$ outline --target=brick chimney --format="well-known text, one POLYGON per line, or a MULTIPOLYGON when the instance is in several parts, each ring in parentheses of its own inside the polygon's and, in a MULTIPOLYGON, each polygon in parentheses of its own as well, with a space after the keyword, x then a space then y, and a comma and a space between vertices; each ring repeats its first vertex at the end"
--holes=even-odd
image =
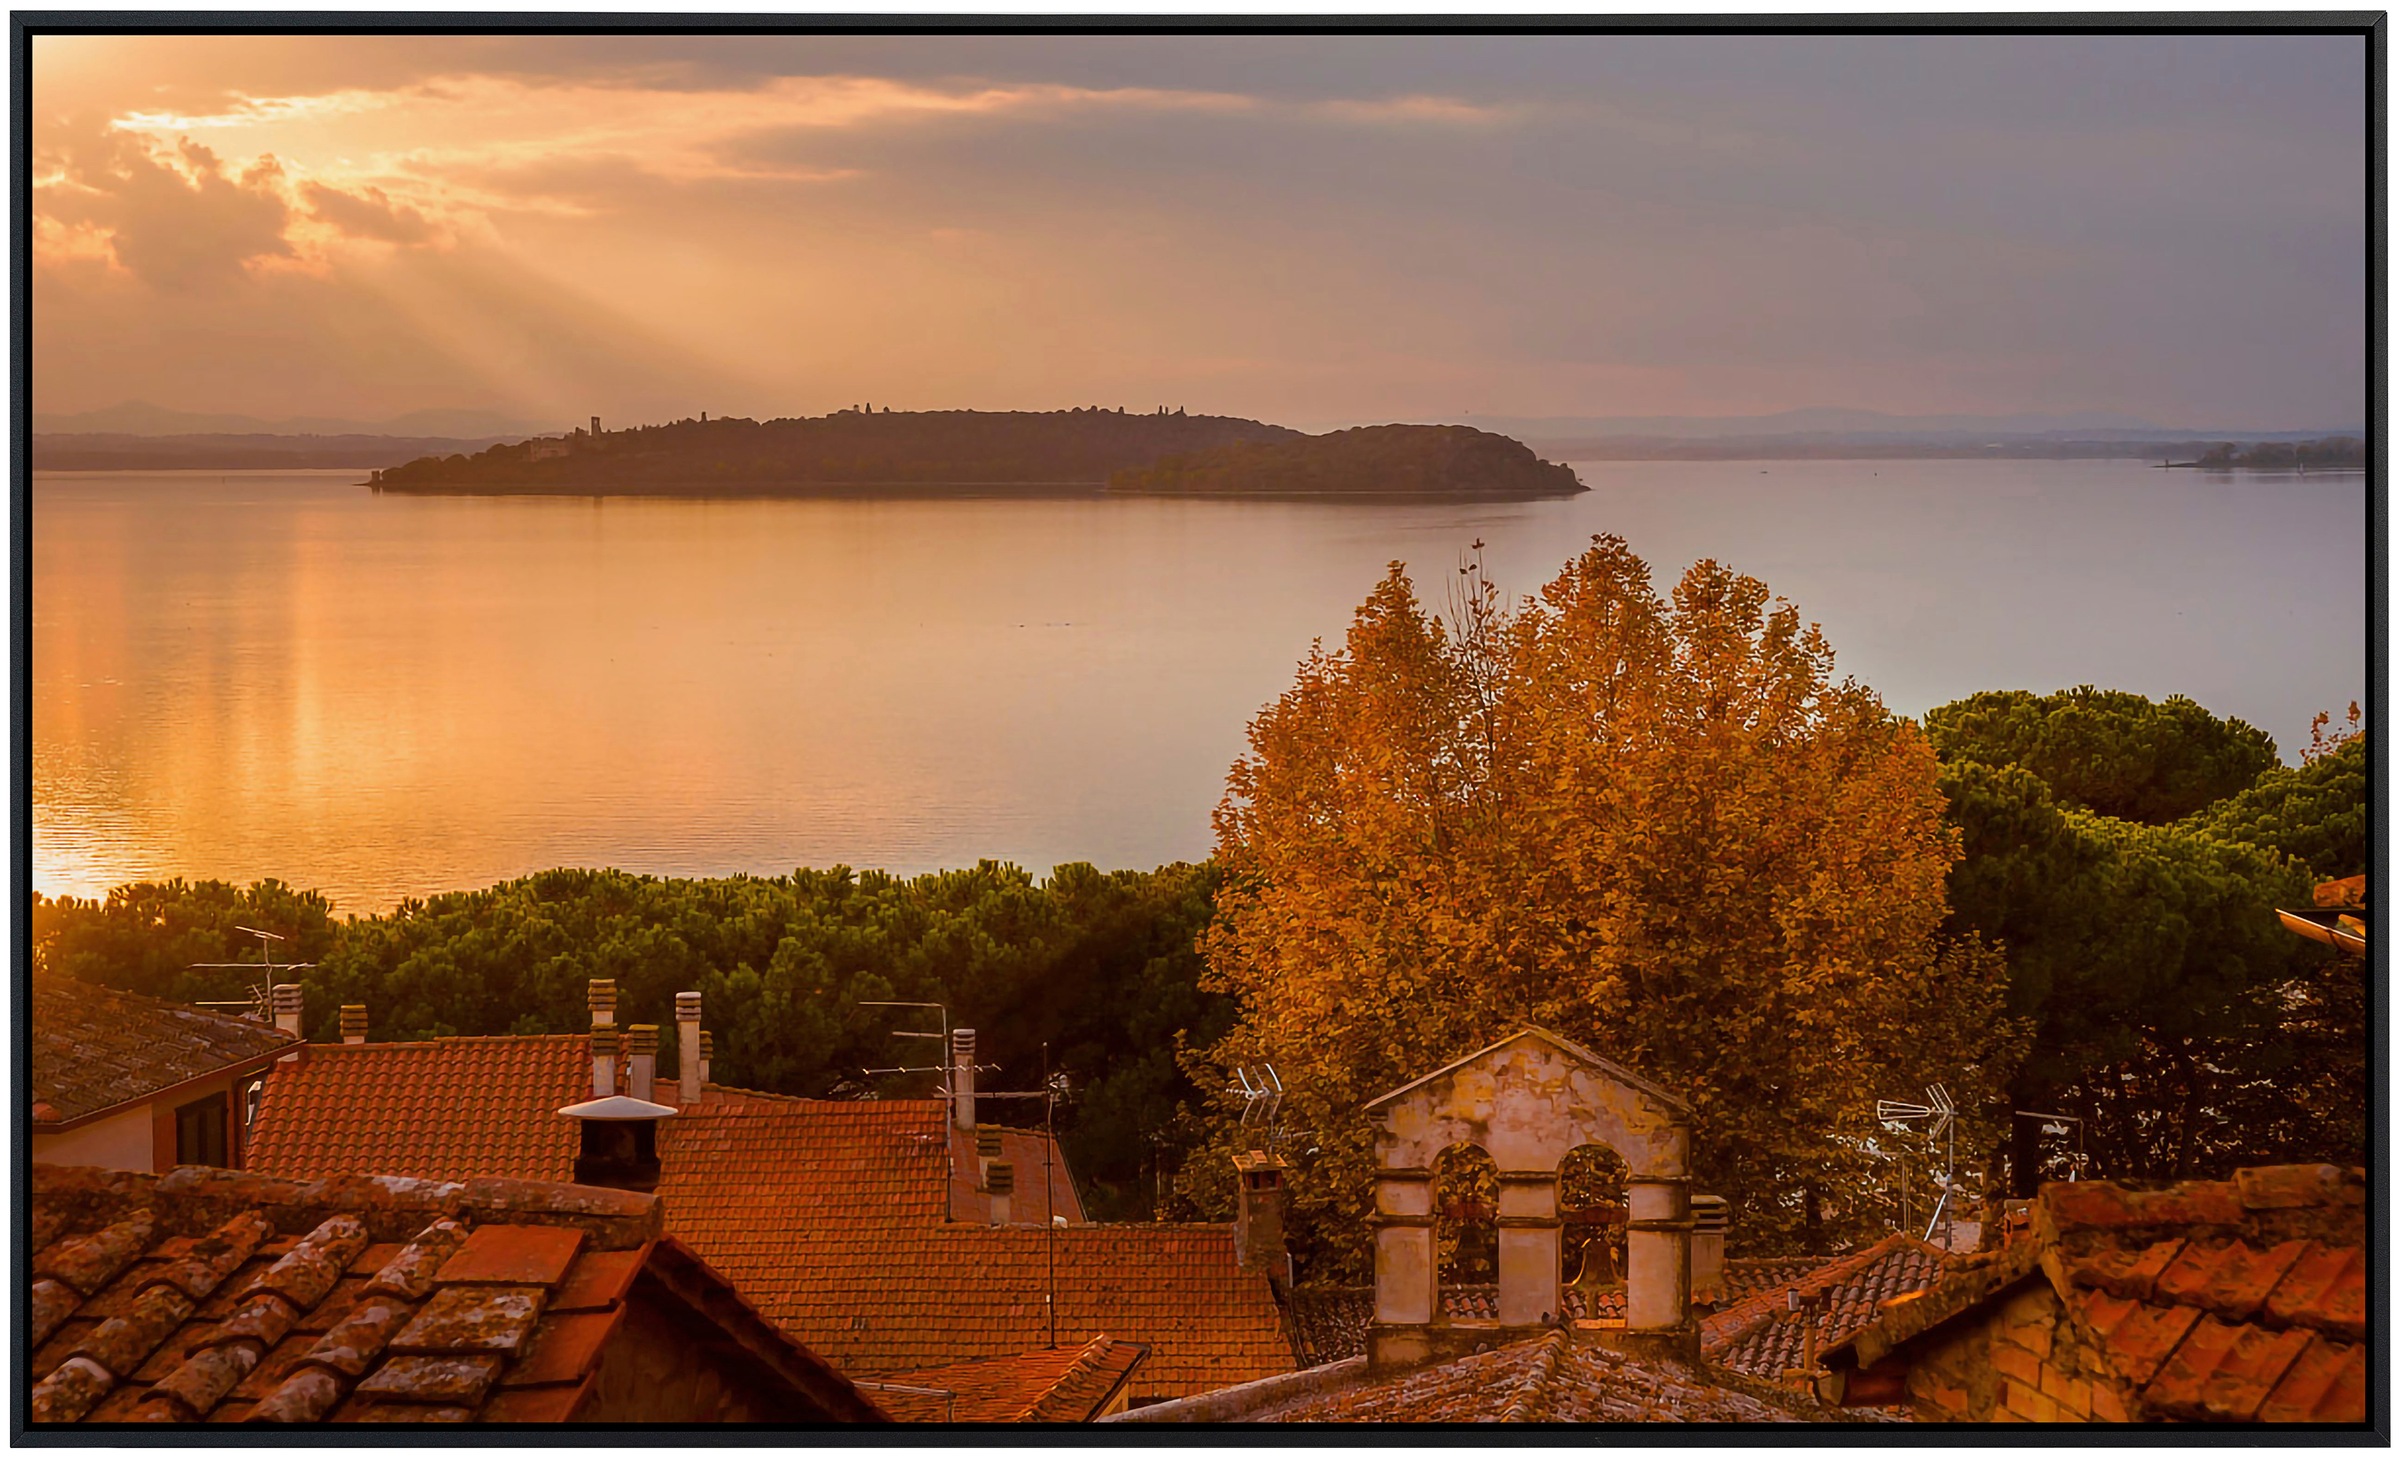
POLYGON ((1723 1278, 1725 1240, 1730 1218, 1730 1204, 1723 1196, 1699 1193, 1690 1197, 1693 1223, 1691 1250, 1690 1298, 1693 1305, 1714 1307, 1724 1302, 1723 1278))
POLYGON ((974 1028, 958 1028, 951 1033, 951 1084, 954 1124, 957 1129, 972 1131, 976 1126, 975 1085, 975 1059, 976 1037, 974 1028))
POLYGON ((340 1030, 342 1042, 346 1045, 361 1045, 367 1041, 368 1011, 364 1004, 345 1004, 340 1009, 340 1030))
POLYGON ((658 1033, 656 1025, 637 1025, 627 1027, 627 1091, 631 1097, 646 1102, 653 1102, 658 1033))
POLYGON ((595 1100, 608 1098, 616 1094, 616 1066, 618 1046, 618 1030, 607 1024, 595 1022, 590 1032, 590 1045, 593 1064, 592 1095, 595 1100))
POLYGON ((1245 1271, 1262 1272, 1287 1289, 1292 1281, 1291 1260, 1285 1245, 1284 1226, 1288 1192, 1284 1178, 1289 1166, 1277 1156, 1264 1150, 1251 1150, 1234 1156, 1239 1186, 1234 1236, 1238 1265, 1245 1271))
POLYGON ((711 1075, 710 1071, 713 1054, 713 1035, 710 1031, 703 1029, 700 1034, 699 1043, 700 1049, 698 1077, 703 1088, 710 1081, 711 1075))
POLYGON ((701 1101, 703 1080, 702 1032, 701 1028, 702 996, 697 990, 676 994, 676 1021, 678 1037, 678 1089, 682 1102, 688 1105, 701 1101))
MULTIPOLYGON (((304 1006, 302 988, 297 984, 276 984, 270 990, 270 1001, 274 1024, 278 1030, 297 1038, 304 1036, 303 1021, 304 1006)), ((297 1062, 300 1057, 299 1051, 284 1054, 280 1062, 297 1062)))
POLYGON ((1013 1189, 1014 1185, 1013 1166, 1007 1161, 994 1161, 985 1172, 990 1214, 990 1223, 994 1226, 1005 1226, 1011 1223, 1013 1189))

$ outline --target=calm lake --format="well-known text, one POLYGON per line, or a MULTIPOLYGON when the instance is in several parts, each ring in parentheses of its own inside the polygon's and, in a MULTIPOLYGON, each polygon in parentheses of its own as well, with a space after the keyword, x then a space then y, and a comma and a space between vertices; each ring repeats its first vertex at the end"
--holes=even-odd
POLYGON ((1908 715, 1981 688, 2099 686, 2184 695, 2267 729, 2295 760, 2312 714, 2365 696, 2365 477, 2168 473, 2130 462, 1577 463, 1592 491, 1574 499, 1487 505, 1132 499, 860 501, 376 497, 350 472, 38 475, 34 481, 32 658, 35 888, 89 896, 137 878, 278 876, 358 912, 557 865, 612 865, 661 874, 775 873, 834 862, 910 873, 995 857, 1042 871, 1066 860, 1138 868, 1209 853, 1211 814, 1251 716, 1286 688, 1312 638, 1336 639, 1389 560, 1405 559, 1434 603, 1475 538, 1504 589, 1533 591, 1598 531, 1625 534, 1665 588, 1696 558, 1712 555, 1762 579, 1826 629, 1838 664, 1908 715))

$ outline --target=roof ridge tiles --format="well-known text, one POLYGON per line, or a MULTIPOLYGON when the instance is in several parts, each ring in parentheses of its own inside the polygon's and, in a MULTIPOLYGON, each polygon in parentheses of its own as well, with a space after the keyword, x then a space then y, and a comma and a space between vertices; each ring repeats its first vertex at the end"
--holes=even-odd
POLYGON ((656 1195, 498 1176, 446 1182, 376 1174, 301 1179, 184 1165, 165 1175, 39 1164, 32 1167, 31 1193, 36 1200, 57 1201, 85 1212, 90 1224, 146 1213, 166 1232, 203 1235, 221 1228, 228 1219, 247 1213, 263 1220, 267 1233, 308 1233, 336 1214, 358 1217, 372 1240, 407 1240, 438 1218, 456 1216, 474 1222, 496 1217, 518 1224, 570 1225, 584 1230, 598 1249, 630 1248, 656 1238, 663 1226, 663 1211, 656 1195))
POLYGON ((1534 1401, 1556 1375, 1567 1350, 1568 1334, 1562 1330, 1550 1333, 1542 1341, 1542 1348, 1536 1353, 1528 1371, 1518 1384, 1511 1399, 1498 1415, 1500 1422, 1528 1422, 1542 1420, 1534 1401))
POLYGON ((1010 1420, 1015 1421, 1029 1420, 1053 1391, 1072 1377, 1084 1372, 1096 1369, 1099 1357, 1106 1351, 1111 1339, 1104 1333, 1092 1338, 1081 1346, 1073 1357, 1045 1388, 1033 1395, 1010 1420))

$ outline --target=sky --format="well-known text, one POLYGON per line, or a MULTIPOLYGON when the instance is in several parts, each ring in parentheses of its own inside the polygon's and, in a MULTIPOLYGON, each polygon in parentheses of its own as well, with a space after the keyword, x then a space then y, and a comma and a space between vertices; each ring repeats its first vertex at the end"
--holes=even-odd
POLYGON ((34 408, 69 413, 140 399, 179 410, 378 419, 423 408, 492 409, 543 422, 817 414, 863 402, 904 409, 1173 405, 1302 425, 1486 415, 1744 415, 1820 406, 1912 413, 2109 413, 2169 426, 2299 430, 2361 422, 2365 406, 2365 41, 2357 36, 1515 37, 39 37, 32 44, 34 408))

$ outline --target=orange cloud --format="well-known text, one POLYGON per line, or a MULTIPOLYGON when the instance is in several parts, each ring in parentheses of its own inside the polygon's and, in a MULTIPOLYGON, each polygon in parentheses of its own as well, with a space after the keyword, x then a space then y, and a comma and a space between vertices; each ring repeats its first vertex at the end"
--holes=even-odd
POLYGON ((50 258, 95 257, 103 244, 116 265, 153 286, 172 288, 209 286, 239 277, 254 264, 297 257, 284 234, 291 217, 282 166, 272 154, 262 154, 235 172, 214 150, 185 138, 166 148, 138 136, 101 131, 70 138, 37 190, 37 240, 50 258))
POLYGON ((402 244, 422 243, 433 237, 433 226, 422 212, 393 202, 381 189, 369 187, 355 194, 312 181, 301 189, 312 215, 350 237, 402 244))

